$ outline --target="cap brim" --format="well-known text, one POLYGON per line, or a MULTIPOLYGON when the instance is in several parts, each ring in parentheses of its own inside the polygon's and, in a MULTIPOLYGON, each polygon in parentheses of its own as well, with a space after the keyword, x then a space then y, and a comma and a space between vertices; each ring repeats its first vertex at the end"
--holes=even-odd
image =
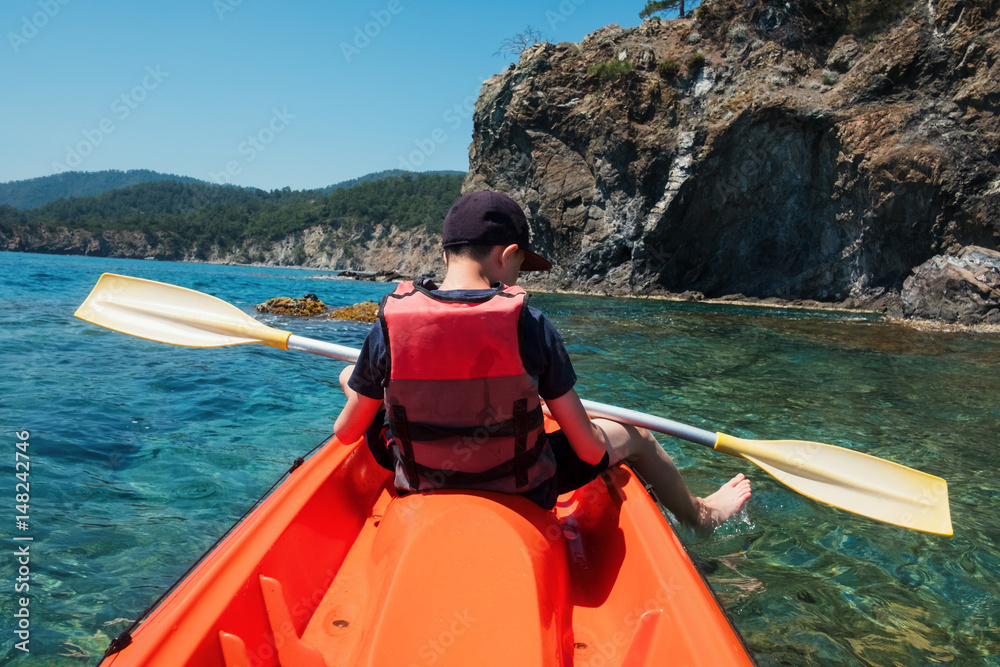
POLYGON ((539 255, 529 251, 526 251, 525 257, 520 269, 522 271, 548 271, 552 269, 552 266, 550 262, 539 255))

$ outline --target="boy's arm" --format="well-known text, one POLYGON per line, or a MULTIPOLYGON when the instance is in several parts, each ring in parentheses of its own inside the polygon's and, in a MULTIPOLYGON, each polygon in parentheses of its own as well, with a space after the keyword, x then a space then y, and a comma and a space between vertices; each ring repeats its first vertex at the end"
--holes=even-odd
POLYGON ((377 414, 382 404, 381 400, 370 398, 360 394, 348 386, 348 381, 354 369, 354 365, 350 365, 343 370, 340 375, 340 383, 347 400, 345 407, 337 418, 334 427, 334 432, 339 441, 346 443, 353 443, 363 436, 377 414))
POLYGON ((607 450, 607 438, 603 431, 590 420, 575 389, 571 389, 558 399, 547 399, 545 402, 553 418, 555 418, 576 454, 585 462, 592 465, 600 462, 607 450))

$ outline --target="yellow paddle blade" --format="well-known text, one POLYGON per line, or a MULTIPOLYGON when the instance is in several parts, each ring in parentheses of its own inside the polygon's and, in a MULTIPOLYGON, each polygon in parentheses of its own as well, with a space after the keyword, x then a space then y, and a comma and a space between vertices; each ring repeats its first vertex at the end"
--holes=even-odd
POLYGON ((888 461, 859 452, 827 444, 804 441, 769 441, 747 440, 720 433, 714 449, 752 462, 792 489, 815 500, 854 513, 894 525, 925 532, 948 536, 953 534, 946 480, 888 461))
POLYGON ((164 283, 105 272, 101 277, 86 300, 74 314, 78 318, 122 333, 159 342, 192 347, 218 347, 250 343, 258 343, 281 349, 288 349, 287 342, 291 332, 277 330, 264 325, 234 306, 218 298, 196 291, 164 283))

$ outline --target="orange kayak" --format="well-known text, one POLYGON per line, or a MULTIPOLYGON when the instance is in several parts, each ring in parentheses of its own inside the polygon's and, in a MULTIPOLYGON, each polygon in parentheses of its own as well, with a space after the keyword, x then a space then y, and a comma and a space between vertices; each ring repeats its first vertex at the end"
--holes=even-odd
POLYGON ((132 634, 131 643, 103 660, 102 666, 330 667, 348 665, 399 667, 444 666, 530 666, 751 665, 754 661, 670 526, 644 488, 627 467, 615 467, 585 487, 561 497, 554 511, 546 511, 520 496, 446 491, 396 497, 388 471, 378 466, 362 442, 348 445, 331 438, 316 454, 297 469, 174 589, 132 634))

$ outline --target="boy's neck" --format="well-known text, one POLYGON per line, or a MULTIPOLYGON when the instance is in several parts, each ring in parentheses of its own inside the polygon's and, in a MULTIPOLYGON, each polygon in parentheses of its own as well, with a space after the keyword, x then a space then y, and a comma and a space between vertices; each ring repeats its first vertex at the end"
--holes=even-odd
POLYGON ((446 276, 438 288, 442 290, 465 290, 488 289, 497 281, 492 279, 487 270, 478 262, 464 260, 464 258, 452 258, 448 264, 446 276))

